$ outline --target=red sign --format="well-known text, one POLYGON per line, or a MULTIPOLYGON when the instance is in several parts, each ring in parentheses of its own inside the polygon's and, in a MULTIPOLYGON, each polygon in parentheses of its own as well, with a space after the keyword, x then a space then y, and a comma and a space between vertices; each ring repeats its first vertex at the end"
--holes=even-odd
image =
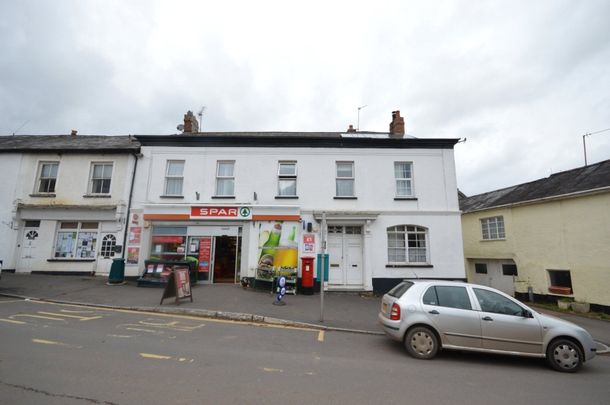
POLYGON ((210 268, 211 252, 211 247, 212 237, 202 237, 199 241, 199 259, 198 272, 209 272, 210 268))
POLYGON ((251 219, 251 208, 242 206, 241 207, 231 206, 192 206, 190 217, 193 218, 218 219, 236 219, 247 220, 251 219))
POLYGON ((315 234, 304 234, 303 237, 303 243, 307 244, 311 244, 315 243, 315 234))

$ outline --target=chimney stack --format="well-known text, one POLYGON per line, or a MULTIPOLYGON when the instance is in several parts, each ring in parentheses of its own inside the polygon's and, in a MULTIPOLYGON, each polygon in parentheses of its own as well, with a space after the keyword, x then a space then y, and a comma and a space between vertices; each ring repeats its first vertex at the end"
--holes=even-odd
POLYGON ((195 133, 199 132, 199 128, 197 120, 192 111, 189 110, 184 116, 184 127, 183 132, 186 133, 195 133))
POLYGON ((73 130, 75 129, 71 130, 71 136, 75 137, 76 135, 77 137, 77 130, 73 130))
POLYGON ((400 116, 400 111, 398 110, 392 112, 392 121, 389 126, 390 138, 403 138, 405 133, 405 127, 404 118, 400 116))
POLYGON ((347 133, 355 133, 356 131, 356 129, 354 129, 352 124, 350 124, 347 130, 347 133))

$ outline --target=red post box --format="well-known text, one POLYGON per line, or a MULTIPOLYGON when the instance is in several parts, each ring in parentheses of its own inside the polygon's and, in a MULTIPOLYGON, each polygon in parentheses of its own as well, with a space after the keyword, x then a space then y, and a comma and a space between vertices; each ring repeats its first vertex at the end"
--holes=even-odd
POLYGON ((301 257, 301 290, 303 294, 308 295, 313 295, 314 279, 314 257, 301 257))

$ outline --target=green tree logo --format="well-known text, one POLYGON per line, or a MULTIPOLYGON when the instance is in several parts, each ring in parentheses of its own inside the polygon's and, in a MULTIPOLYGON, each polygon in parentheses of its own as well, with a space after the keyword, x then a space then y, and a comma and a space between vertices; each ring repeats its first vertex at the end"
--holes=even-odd
POLYGON ((251 212, 251 209, 247 207, 242 207, 241 209, 240 207, 239 213, 241 217, 249 217, 251 212))

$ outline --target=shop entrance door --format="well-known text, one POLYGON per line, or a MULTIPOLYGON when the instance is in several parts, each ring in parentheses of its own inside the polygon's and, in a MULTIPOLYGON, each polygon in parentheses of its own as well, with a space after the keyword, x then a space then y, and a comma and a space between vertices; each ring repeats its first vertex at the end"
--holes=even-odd
POLYGON ((237 258, 238 256, 238 237, 222 235, 224 236, 214 236, 214 249, 213 272, 213 283, 236 283, 239 279, 237 258))

